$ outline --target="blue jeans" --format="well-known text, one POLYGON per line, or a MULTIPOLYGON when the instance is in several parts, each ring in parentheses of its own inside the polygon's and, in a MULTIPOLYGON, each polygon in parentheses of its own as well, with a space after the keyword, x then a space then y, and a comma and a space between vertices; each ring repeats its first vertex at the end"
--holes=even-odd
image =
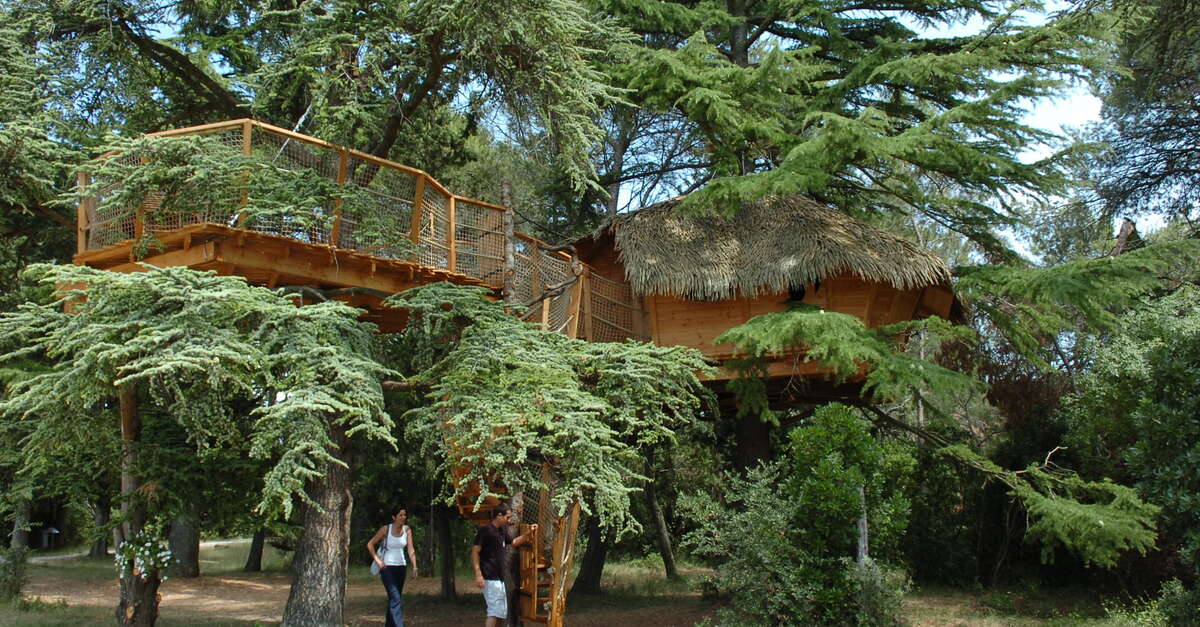
POLYGON ((381 570, 380 576, 388 596, 388 605, 385 623, 387 627, 404 627, 401 594, 406 578, 406 566, 387 566, 381 570))

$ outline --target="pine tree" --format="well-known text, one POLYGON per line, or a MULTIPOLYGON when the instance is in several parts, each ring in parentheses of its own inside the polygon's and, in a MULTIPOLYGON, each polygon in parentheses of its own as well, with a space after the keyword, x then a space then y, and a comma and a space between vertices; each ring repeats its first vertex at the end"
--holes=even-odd
MULTIPOLYGON (((969 0, 843 3, 825 0, 801 3, 760 0, 702 3, 639 0, 599 3, 641 38, 626 50, 627 62, 609 68, 615 85, 631 90, 627 98, 644 110, 682 119, 705 159, 690 171, 705 188, 688 203, 692 209, 728 212, 770 193, 803 192, 848 212, 896 212, 921 214, 992 249, 1004 249, 990 229, 1016 220, 1014 204, 1025 195, 1039 196, 1063 190, 1064 174, 1056 158, 1028 164, 1018 156, 1027 146, 1053 137, 1019 121, 1024 102, 1054 94, 1065 78, 1085 75, 1102 65, 1094 50, 1103 22, 1087 11, 1042 14, 1041 3, 969 0), (984 24, 967 35, 939 35, 935 30, 968 23, 974 18, 984 24), (1041 26, 1025 23, 1032 14, 1047 19, 1041 26)), ((680 154, 679 165, 693 157, 680 154)))

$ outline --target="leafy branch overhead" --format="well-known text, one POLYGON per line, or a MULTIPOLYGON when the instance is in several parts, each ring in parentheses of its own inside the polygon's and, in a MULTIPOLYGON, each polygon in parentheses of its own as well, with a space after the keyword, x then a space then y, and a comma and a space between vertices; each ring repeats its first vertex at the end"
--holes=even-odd
POLYGON ((864 394, 870 394, 877 400, 898 400, 920 389, 974 388, 983 385, 968 375, 951 370, 905 352, 902 345, 910 333, 923 329, 948 339, 969 340, 975 335, 972 330, 935 317, 868 329, 860 318, 807 305, 799 305, 784 311, 760 315, 723 333, 714 340, 715 344, 730 343, 750 359, 758 359, 770 356, 795 355, 795 359, 810 359, 818 361, 841 381, 862 378, 864 394))
POLYGON ((456 487, 461 494, 472 480, 484 487, 480 500, 496 487, 496 479, 510 488, 528 490, 550 489, 553 506, 560 512, 577 500, 594 509, 606 526, 623 532, 639 527, 631 515, 629 496, 641 478, 642 458, 638 448, 674 441, 676 433, 692 424, 708 393, 697 377, 712 370, 698 351, 680 347, 665 348, 643 343, 589 343, 535 328, 506 313, 504 304, 488 301, 483 290, 435 284, 407 291, 389 300, 392 306, 410 308, 413 318, 396 340, 401 353, 409 353, 418 369, 412 380, 429 386, 428 405, 411 409, 404 417, 426 450, 442 460, 443 468, 457 467, 468 471, 456 487), (551 463, 550 486, 542 479, 541 464, 551 463))
POLYGON ((955 288, 961 299, 993 325, 1022 354, 1040 367, 1048 368, 1051 357, 1046 353, 1047 340, 1075 330, 1086 329, 1104 332, 1114 329, 1120 320, 1119 314, 1146 296, 1176 280, 1189 270, 1187 261, 1200 257, 1200 240, 1181 240, 1157 243, 1116 256, 1077 260, 1050 267, 989 266, 959 267, 955 288))
POLYGON ((263 480, 259 509, 290 511, 294 497, 305 498, 306 482, 321 475, 325 465, 343 463, 332 456, 331 428, 391 442, 391 421, 384 412, 380 380, 393 373, 374 360, 373 328, 357 321, 359 311, 332 301, 298 308, 293 300, 272 291, 247 285, 244 279, 174 268, 122 274, 75 266, 36 265, 27 272, 30 280, 60 287, 58 299, 46 304, 27 304, 0 317, 0 344, 7 352, 0 357, 4 362, 40 354, 51 363, 46 371, 13 384, 0 412, 30 425, 24 464, 34 470, 47 459, 41 452, 69 444, 84 448, 97 433, 113 433, 112 414, 99 410, 114 403, 122 386, 141 388, 152 405, 178 424, 197 451, 243 445, 230 439, 248 432, 250 455, 274 461, 263 480), (239 424, 238 399, 256 399, 248 425, 239 424))

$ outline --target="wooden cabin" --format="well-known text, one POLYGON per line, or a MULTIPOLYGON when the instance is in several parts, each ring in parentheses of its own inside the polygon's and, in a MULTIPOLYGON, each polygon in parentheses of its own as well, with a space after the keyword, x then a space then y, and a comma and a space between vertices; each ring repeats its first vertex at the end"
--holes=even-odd
MULTIPOLYGON (((932 315, 949 318, 955 305, 948 268, 940 258, 908 241, 801 196, 767 198, 748 204, 731 217, 682 215, 676 211, 680 198, 614 217, 594 233, 575 242, 580 258, 594 279, 628 286, 638 309, 623 312, 619 322, 609 325, 626 327, 631 335, 665 346, 680 345, 693 347, 719 363, 737 357, 732 346, 713 343, 721 333, 758 315, 782 310, 797 301, 858 317, 870 328, 932 315)), ((859 386, 834 383, 819 363, 805 360, 800 353, 778 355, 768 363, 768 374, 775 382, 775 400, 804 402, 858 397, 859 386)), ((738 375, 725 368, 711 380, 716 384, 738 375)))

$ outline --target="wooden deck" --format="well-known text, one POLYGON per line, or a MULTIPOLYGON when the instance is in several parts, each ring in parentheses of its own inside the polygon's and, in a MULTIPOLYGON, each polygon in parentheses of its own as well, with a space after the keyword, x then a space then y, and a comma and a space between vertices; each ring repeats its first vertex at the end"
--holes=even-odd
MULTIPOLYGON (((251 190, 240 188, 227 196, 237 200, 214 206, 187 205, 186 211, 161 212, 162 195, 149 192, 138 207, 115 207, 102 201, 120 182, 97 184, 81 173, 78 184, 98 190, 78 205, 76 263, 121 272, 143 271, 144 265, 185 267, 244 277, 253 284, 271 287, 311 288, 365 310, 364 318, 386 332, 396 332, 408 321, 405 312, 380 306, 383 297, 417 286, 441 281, 487 287, 499 298, 507 288, 514 302, 528 306, 524 319, 574 338, 603 342, 635 339, 696 348, 718 363, 735 356, 728 346, 714 346, 711 341, 725 330, 759 314, 783 309, 787 293, 711 302, 633 293, 613 246, 582 246, 580 258, 548 249, 543 242, 514 230, 512 209, 453 194, 426 172, 254 120, 242 119, 156 133, 161 137, 205 135, 228 151, 283 170, 301 170, 339 185, 349 192, 326 207, 311 208, 302 221, 283 216, 248 215, 240 210, 251 190)), ((901 291, 849 275, 830 278, 820 290, 811 289, 803 302, 858 316, 871 327, 923 315, 949 316, 954 295, 944 286, 901 291)), ((769 364, 768 376, 774 380, 804 379, 812 383, 828 379, 829 372, 800 354, 781 355, 769 364)), ((149 160, 143 155, 107 154, 134 169, 149 160)), ((717 383, 737 376, 723 369, 710 379, 717 383)), ((838 383, 828 381, 837 397, 843 396, 838 383)))
MULTIPOLYGON (((381 297, 417 286, 439 281, 487 287, 500 297, 507 279, 514 301, 530 306, 525 318, 550 330, 593 341, 615 341, 650 338, 593 312, 619 310, 621 321, 639 317, 642 305, 626 287, 602 279, 591 282, 587 268, 574 262, 567 253, 543 250, 546 244, 514 230, 511 209, 454 194, 423 171, 256 121, 244 119, 156 133, 161 137, 209 135, 236 154, 259 158, 284 169, 306 170, 353 191, 357 204, 339 199, 303 228, 285 218, 246 217, 237 206, 197 207, 181 215, 155 213, 161 199, 151 194, 137 207, 101 208, 104 191, 116 187, 115 181, 78 205, 76 263, 113 271, 142 271, 143 265, 180 266, 245 277, 254 284, 270 287, 303 286, 337 293, 335 297, 367 311, 364 318, 378 325, 383 332, 395 332, 407 322, 404 312, 380 307, 381 297), (363 225, 388 224, 399 237, 390 239, 363 225), (567 288, 547 297, 547 289, 566 284, 567 288)), ((103 159, 122 159, 133 167, 146 159, 137 155, 107 154, 103 159)), ((81 187, 94 183, 85 175, 79 175, 81 187)))

